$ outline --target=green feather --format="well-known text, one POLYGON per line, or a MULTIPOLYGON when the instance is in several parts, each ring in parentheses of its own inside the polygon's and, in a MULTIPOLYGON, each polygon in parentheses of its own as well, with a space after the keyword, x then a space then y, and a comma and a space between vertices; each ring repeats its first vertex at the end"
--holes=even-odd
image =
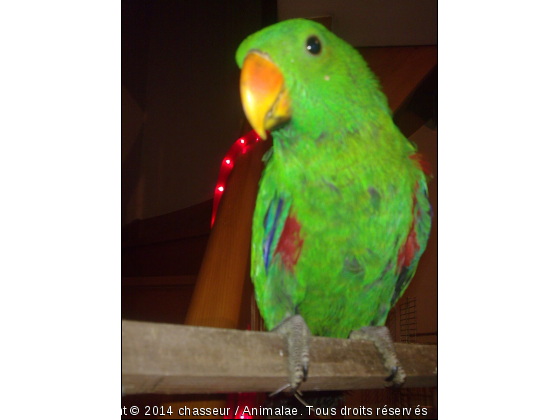
POLYGON ((249 50, 257 50, 266 54, 282 72, 292 105, 292 119, 274 132, 274 146, 262 176, 254 215, 252 245, 252 276, 258 305, 267 327, 271 329, 287 316, 298 313, 303 316, 313 334, 346 338, 350 332, 363 326, 384 324, 388 311, 405 290, 416 269, 418 261, 426 246, 431 222, 425 175, 416 161, 410 158, 417 150, 394 125, 388 105, 377 80, 359 53, 320 24, 298 18, 271 26, 247 38, 238 49, 236 59, 240 67, 249 50), (276 251, 288 215, 295 217, 301 226, 300 235, 303 242, 298 259, 291 271, 276 251), (285 204, 277 221, 267 269, 263 249, 273 225, 269 209, 275 209, 281 196, 285 204), (412 230, 415 241, 414 255, 404 268, 402 252, 412 230), (318 36, 322 47, 320 55, 310 54, 305 47, 309 36, 318 36))

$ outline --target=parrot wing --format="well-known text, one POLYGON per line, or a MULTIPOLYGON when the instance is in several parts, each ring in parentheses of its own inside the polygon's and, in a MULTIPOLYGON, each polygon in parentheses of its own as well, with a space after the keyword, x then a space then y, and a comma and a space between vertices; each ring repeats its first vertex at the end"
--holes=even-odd
POLYGON ((253 229, 251 274, 254 282, 257 301, 269 330, 279 324, 288 313, 293 313, 295 292, 289 286, 297 284, 293 279, 294 267, 297 263, 303 243, 300 233, 300 224, 292 210, 292 200, 290 195, 276 187, 270 178, 263 177, 255 210, 253 229))
POLYGON ((391 302, 391 308, 405 291, 415 273, 419 260, 425 249, 430 231, 432 215, 432 209, 429 202, 426 182, 425 178, 421 183, 417 184, 412 208, 413 216, 413 221, 407 237, 406 241, 399 251, 397 262, 398 279, 395 285, 395 290, 391 302))

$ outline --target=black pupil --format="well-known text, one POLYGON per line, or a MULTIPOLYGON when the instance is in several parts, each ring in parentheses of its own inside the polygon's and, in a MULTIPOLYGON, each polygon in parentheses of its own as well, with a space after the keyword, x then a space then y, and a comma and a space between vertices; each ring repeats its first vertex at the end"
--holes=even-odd
POLYGON ((321 45, 319 40, 316 36, 312 36, 307 39, 307 44, 306 48, 310 53, 315 55, 320 53, 321 51, 321 45))

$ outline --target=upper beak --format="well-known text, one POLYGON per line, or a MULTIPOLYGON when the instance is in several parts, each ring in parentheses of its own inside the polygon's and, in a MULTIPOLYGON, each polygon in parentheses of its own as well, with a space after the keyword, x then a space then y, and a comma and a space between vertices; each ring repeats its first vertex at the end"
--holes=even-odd
POLYGON ((261 139, 267 139, 266 131, 290 119, 291 115, 290 99, 284 85, 284 77, 276 65, 263 55, 252 50, 246 55, 241 72, 240 89, 243 108, 248 120, 261 139))

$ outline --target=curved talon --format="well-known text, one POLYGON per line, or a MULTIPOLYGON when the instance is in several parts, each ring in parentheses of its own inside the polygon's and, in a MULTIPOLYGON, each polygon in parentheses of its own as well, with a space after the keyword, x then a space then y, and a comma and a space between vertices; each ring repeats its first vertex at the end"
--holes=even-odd
POLYGON ((303 381, 306 381, 307 379, 308 371, 308 367, 307 363, 304 363, 303 366, 303 381))
POLYGON ((302 394, 298 391, 293 396, 301 403, 305 406, 308 407, 309 405, 303 398, 302 394))
POLYGON ((391 370, 391 374, 386 378, 385 377, 385 381, 390 382, 392 382, 396 375, 398 371, 398 366, 393 366, 391 370))
POLYGON ((281 387, 272 393, 268 395, 270 396, 268 397, 272 397, 285 390, 290 387, 292 386, 289 383, 281 387))

